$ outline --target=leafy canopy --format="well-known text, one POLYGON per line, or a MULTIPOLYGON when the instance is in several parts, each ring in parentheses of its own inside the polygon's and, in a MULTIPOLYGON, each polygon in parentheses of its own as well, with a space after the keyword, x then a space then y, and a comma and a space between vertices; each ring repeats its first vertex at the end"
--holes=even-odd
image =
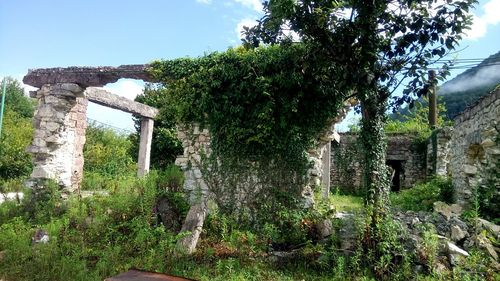
POLYGON ((178 122, 198 122, 207 126, 212 134, 212 148, 214 153, 221 156, 259 161, 263 159, 273 159, 291 168, 305 167, 305 151, 313 145, 315 140, 336 115, 343 99, 343 93, 338 91, 336 86, 338 74, 335 67, 322 61, 311 49, 302 44, 262 47, 251 50, 240 48, 230 49, 222 53, 214 53, 195 59, 185 58, 174 60, 153 62, 152 74, 164 84, 163 92, 167 102, 163 103, 165 110, 173 111, 178 122))
MULTIPOLYGON (((400 86, 406 86, 402 96, 394 97, 392 105, 399 106, 424 93, 425 80, 427 68, 454 48, 471 22, 469 10, 475 0, 451 0, 439 2, 433 0, 413 1, 415 0, 367 1, 358 0, 338 1, 321 0, 317 1, 305 0, 271 0, 265 3, 265 14, 257 26, 246 30, 246 45, 257 46, 261 44, 289 43, 297 39, 312 46, 327 60, 344 69, 342 85, 360 97, 367 94, 379 99, 381 105, 400 86), (372 93, 362 90, 368 86, 378 89, 372 93)), ((441 71, 442 76, 448 73, 446 66, 441 71)))

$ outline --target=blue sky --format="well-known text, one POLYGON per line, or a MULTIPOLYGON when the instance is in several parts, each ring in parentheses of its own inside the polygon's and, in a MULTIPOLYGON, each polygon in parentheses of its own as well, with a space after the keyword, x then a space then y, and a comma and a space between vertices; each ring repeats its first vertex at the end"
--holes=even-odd
MULTIPOLYGON (((261 5, 259 0, 146 0, 142 1, 122 0, 0 0, 0 77, 9 76, 20 79, 25 75, 30 68, 77 66, 117 66, 123 64, 141 64, 162 58, 169 59, 188 56, 195 57, 214 51, 220 51, 239 44, 239 31, 242 25, 248 25, 261 16, 261 5)), ((458 58, 484 58, 500 50, 500 0, 484 0, 479 2, 475 11, 475 25, 468 38, 460 44, 464 50, 458 54, 458 58)), ((132 122, 129 115, 92 105, 88 113, 89 117, 117 127, 132 129, 132 122)), ((132 98, 141 91, 142 84, 134 81, 122 80, 107 88, 118 94, 132 98)))

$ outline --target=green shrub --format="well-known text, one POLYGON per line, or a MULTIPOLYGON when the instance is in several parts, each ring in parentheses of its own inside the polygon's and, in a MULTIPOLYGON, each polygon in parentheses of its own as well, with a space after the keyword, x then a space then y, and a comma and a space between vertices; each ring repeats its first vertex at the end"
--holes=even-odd
MULTIPOLYGON (((400 133, 413 134, 417 142, 418 141, 424 141, 431 136, 432 131, 428 124, 428 117, 429 109, 427 100, 425 97, 422 103, 416 101, 416 106, 408 111, 406 115, 395 115, 386 123, 384 128, 387 133, 400 133)), ((450 124, 450 122, 445 120, 446 110, 444 103, 440 102, 438 104, 438 115, 436 127, 442 127, 450 124)))
POLYGON ((105 175, 118 175, 137 172, 134 158, 130 155, 130 151, 132 144, 128 137, 119 134, 111 129, 105 128, 92 123, 90 123, 86 131, 86 142, 84 148, 84 160, 85 158, 84 169, 85 172, 96 172, 105 175))
POLYGON ((155 172, 126 185, 120 185, 107 196, 95 196, 83 199, 71 198, 67 202, 62 202, 55 186, 48 182, 45 192, 30 193, 20 206, 12 202, 0 205, 0 252, 3 252, 3 258, 0 264, 0 278, 11 280, 100 280, 133 267, 162 272, 169 263, 171 267, 174 261, 172 255, 177 236, 156 225, 153 209, 158 193, 157 184, 158 178, 155 172), (37 229, 42 229, 48 232, 50 239, 49 243, 31 245, 31 238, 37 229))
MULTIPOLYGON (((166 99, 164 91, 150 84, 146 84, 144 92, 136 97, 136 101, 158 108, 159 112, 155 119, 155 125, 154 123, 151 151, 151 166, 156 169, 168 169, 169 166, 173 164, 177 156, 183 153, 183 148, 181 143, 176 134, 176 120, 171 108, 170 102, 166 99)), ((133 155, 137 155, 139 148, 140 118, 135 118, 137 133, 130 136, 133 143, 132 151, 133 155)))
POLYGON ((184 180, 184 174, 179 167, 174 165, 170 165, 164 170, 157 170, 158 174, 158 189, 168 191, 178 192, 182 191, 184 180))
POLYGON ((398 193, 391 193, 391 201, 394 207, 400 208, 405 210, 420 211, 432 211, 434 202, 441 201, 452 204, 451 199, 452 190, 451 179, 436 177, 426 182, 420 183, 409 189, 403 190, 398 193))

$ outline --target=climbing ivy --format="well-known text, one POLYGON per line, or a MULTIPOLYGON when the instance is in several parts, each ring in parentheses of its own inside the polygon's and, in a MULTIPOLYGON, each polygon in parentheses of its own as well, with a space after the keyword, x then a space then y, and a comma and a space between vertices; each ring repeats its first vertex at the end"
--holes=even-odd
POLYGON ((304 152, 313 146, 315 141, 321 132, 336 115, 344 96, 336 90, 336 72, 335 68, 317 59, 312 51, 303 45, 297 45, 263 47, 250 50, 242 48, 229 49, 225 52, 209 54, 198 58, 186 58, 153 62, 151 72, 164 86, 161 90, 170 109, 179 123, 198 122, 209 128, 212 136, 212 148, 214 153, 219 156, 242 159, 257 162, 267 159, 272 159, 291 170, 304 172, 307 165, 304 152))

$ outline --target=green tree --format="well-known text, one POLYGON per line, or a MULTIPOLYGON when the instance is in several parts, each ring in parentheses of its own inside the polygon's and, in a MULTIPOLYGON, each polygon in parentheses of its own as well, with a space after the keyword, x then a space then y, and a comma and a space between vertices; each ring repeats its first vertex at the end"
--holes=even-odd
POLYGON ((10 179, 27 176, 30 172, 32 167, 30 155, 25 151, 31 142, 33 133, 31 118, 34 112, 33 101, 26 97, 20 83, 16 80, 11 78, 7 78, 4 119, 3 120, 2 135, 0 141, 0 179, 10 179))
MULTIPOLYGON (((176 119, 170 103, 167 97, 166 88, 147 84, 142 94, 138 95, 135 100, 136 101, 155 107, 159 109, 159 113, 156 117, 154 125, 151 152, 151 166, 157 169, 164 169, 173 164, 177 156, 182 154, 182 145, 176 135, 176 119)), ((133 144, 134 144, 131 151, 135 158, 137 154, 138 156, 140 128, 140 119, 136 119, 135 124, 137 133, 131 136, 133 144)))
MULTIPOLYGON (((303 42, 311 46, 328 61, 344 71, 343 81, 340 85, 345 93, 350 93, 359 100, 362 118, 361 141, 364 148, 364 185, 367 190, 367 202, 371 213, 366 233, 365 247, 374 249, 384 236, 378 226, 387 214, 389 183, 388 173, 385 163, 385 134, 383 129, 386 118, 385 114, 391 95, 399 86, 404 85, 403 95, 393 98, 390 105, 397 107, 422 95, 425 91, 427 69, 433 61, 441 58, 454 48, 465 30, 470 24, 469 9, 475 0, 451 0, 441 4, 433 0, 416 1, 412 0, 374 0, 368 1, 358 0, 338 1, 322 0, 318 1, 306 0, 271 0, 265 3, 265 14, 257 26, 246 30, 246 45, 257 46, 262 43, 271 44, 275 43, 290 44, 297 36, 303 42)), ((442 74, 447 74, 445 68, 442 74)))
POLYGON ((21 85, 19 81, 10 77, 5 78, 7 82, 6 91, 6 96, 5 101, 6 107, 23 117, 30 118, 33 116, 34 110, 34 100, 29 98, 24 95, 24 90, 21 85))

